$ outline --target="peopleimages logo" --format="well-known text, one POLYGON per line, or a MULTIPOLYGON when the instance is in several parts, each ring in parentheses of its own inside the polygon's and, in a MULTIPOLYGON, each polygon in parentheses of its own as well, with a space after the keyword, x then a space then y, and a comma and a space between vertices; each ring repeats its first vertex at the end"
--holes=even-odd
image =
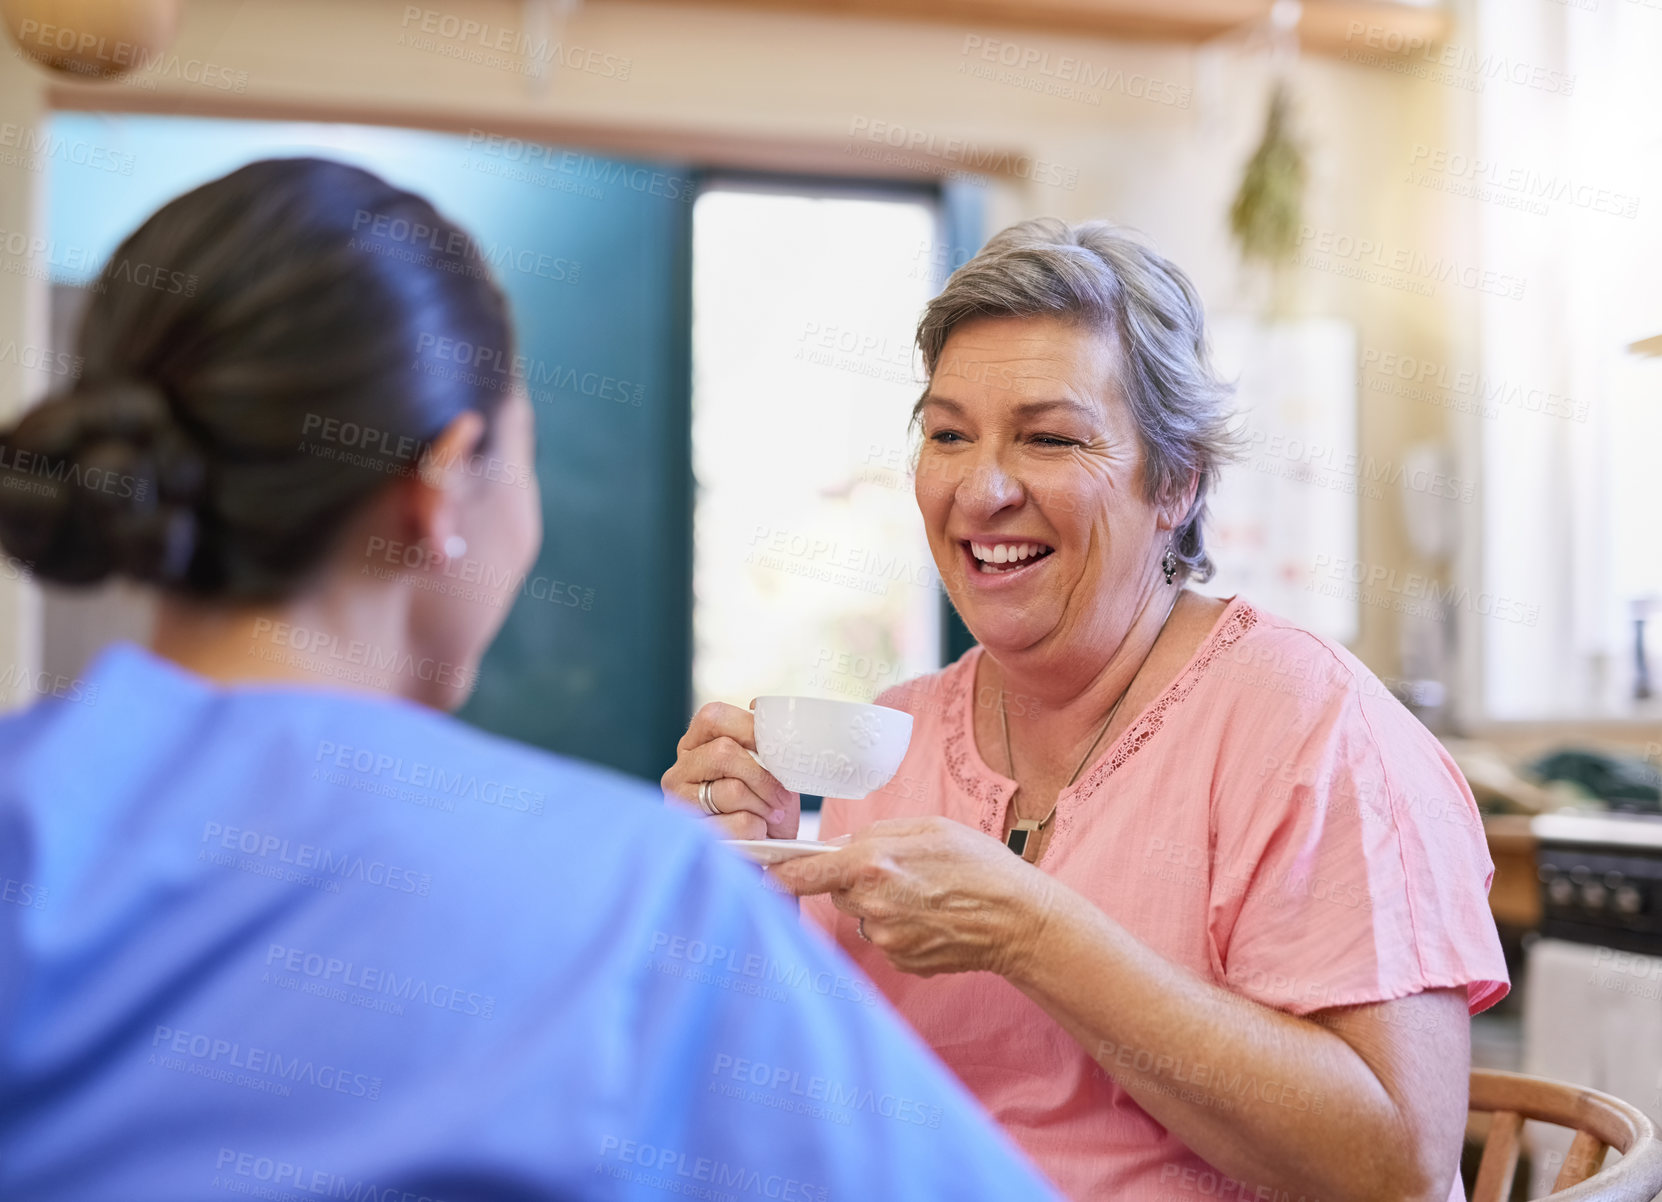
POLYGON ((1477 199, 1491 199, 1480 189, 1485 187, 1516 195, 1524 201, 1540 203, 1543 207, 1530 210, 1543 213, 1547 202, 1625 218, 1636 218, 1640 198, 1555 172, 1549 173, 1424 144, 1415 144, 1409 166, 1475 186, 1468 194, 1477 199))
POLYGON ((1026 90, 1095 105, 1101 103, 1098 91, 1122 94, 1130 98, 1185 109, 1191 104, 1191 88, 1124 69, 1093 65, 1090 61, 1063 54, 1052 57, 1050 51, 972 34, 965 36, 959 73, 1020 87, 1026 90))
POLYGON ((204 853, 214 848, 313 872, 330 881, 355 880, 368 885, 425 897, 431 892, 431 875, 356 854, 340 852, 316 845, 293 841, 281 835, 207 821, 200 839, 204 853))
POLYGON ((31 882, 9 877, 0 878, 0 902, 14 905, 24 908, 45 909, 48 890, 31 882))
POLYGON ((20 344, 12 339, 0 345, 0 365, 16 364, 26 370, 61 376, 72 379, 79 378, 84 364, 84 357, 65 351, 54 351, 29 344, 20 344))
POLYGON ((1256 1100, 1303 1112, 1320 1113, 1325 1109, 1325 1098, 1321 1093, 1272 1080, 1261 1080, 1250 1071, 1228 1070, 1216 1065, 1187 1061, 1182 1056, 1119 1044, 1105 1039, 1099 1042, 1095 1060, 1104 1069, 1193 1086, 1214 1104, 1218 1101, 1237 1103, 1256 1100))
POLYGON ((342 641, 336 633, 260 618, 255 621, 249 654, 259 658, 308 667, 345 678, 369 680, 400 675, 460 688, 470 687, 474 669, 426 657, 416 658, 409 650, 384 648, 358 640, 342 641), (268 642, 270 647, 256 646, 260 642, 268 642))
POLYGON ((754 527, 745 563, 835 584, 878 595, 885 595, 892 583, 902 582, 925 588, 939 587, 940 581, 932 560, 923 562, 893 551, 855 546, 845 546, 834 539, 759 524, 754 527))
MULTIPOLYGON (((1302 478, 1311 483, 1322 484, 1321 472, 1332 473, 1335 481, 1349 486, 1343 491, 1357 491, 1357 484, 1383 484, 1470 504, 1476 497, 1476 482, 1445 473, 1374 458, 1281 433, 1272 433, 1258 429, 1241 430, 1247 437, 1247 445, 1262 471, 1265 461, 1284 461, 1304 469, 1302 478)), ((1381 495, 1378 490, 1363 490, 1363 495, 1375 498, 1381 495)))
POLYGON ((867 1005, 876 1005, 878 996, 874 987, 860 978, 813 970, 805 965, 783 963, 769 956, 658 930, 652 937, 649 951, 667 963, 694 967, 706 974, 676 971, 665 973, 712 984, 747 983, 757 986, 756 990, 742 989, 738 992, 759 992, 771 984, 800 990, 806 988, 820 995, 867 1005))
POLYGON ((304 1085, 370 1100, 379 1099, 383 1080, 378 1077, 255 1046, 244 1047, 239 1041, 158 1025, 153 1035, 150 1064, 246 1086, 254 1082, 271 1087, 262 1091, 288 1093, 286 1086, 304 1085))
POLYGON ((308 412, 302 420, 301 437, 297 449, 316 456, 392 475, 409 476, 425 464, 443 470, 458 468, 473 477, 527 489, 535 478, 529 467, 508 462, 495 455, 478 454, 443 456, 435 454, 432 441, 361 423, 308 412))
POLYGON ((396 971, 381 966, 360 964, 349 960, 273 943, 268 945, 266 967, 302 975, 322 985, 333 985, 408 1002, 417 1002, 438 1009, 489 1019, 494 1015, 495 996, 440 983, 434 983, 412 974, 401 977, 396 971))
MULTIPOLYGON (((467 149, 525 168, 529 175, 515 178, 533 178, 541 171, 571 176, 581 184, 619 185, 640 193, 689 204, 697 197, 697 187, 692 179, 579 152, 554 147, 473 127, 467 137, 467 149)), ((604 194, 596 192, 594 199, 602 199, 604 194)), ((478 170, 478 162, 470 162, 478 170)))
POLYGON ((1522 299, 1527 281, 1522 277, 1486 269, 1443 255, 1430 255, 1416 248, 1396 247, 1328 229, 1302 225, 1297 240, 1301 265, 1426 296, 1433 296, 1438 285, 1449 284, 1509 299, 1522 299))
MULTIPOLYGON (((153 74, 223 91, 246 92, 248 73, 198 59, 186 59, 99 34, 26 18, 17 26, 16 39, 20 47, 32 45, 39 50, 72 53, 77 57, 66 64, 68 71, 88 75, 105 75, 112 68, 137 74, 153 74), (103 68, 86 65, 88 59, 103 64, 103 68)), ((131 76, 124 76, 121 82, 128 82, 131 76)))
POLYGON ((102 294, 113 284, 125 284, 148 290, 194 297, 198 283, 198 276, 143 262, 135 262, 126 257, 108 262, 99 270, 96 255, 88 248, 0 228, 0 257, 11 262, 0 262, 0 271, 53 282, 61 276, 91 276, 85 287, 91 292, 102 294))
POLYGON ((125 176, 133 175, 136 161, 133 156, 78 139, 68 139, 43 129, 7 122, 0 125, 0 164, 22 166, 38 172, 51 160, 125 176))
MULTIPOLYGON (((930 131, 910 128, 901 124, 855 114, 851 119, 848 136, 852 140, 862 139, 900 153, 921 155, 960 166, 969 172, 997 174, 1070 190, 1077 186, 1078 170, 1004 149, 983 146, 972 140, 959 137, 942 137, 930 131)), ((882 158, 851 144, 849 153, 866 158, 882 158)))
POLYGON ((90 685, 78 678, 71 678, 43 670, 35 672, 14 664, 0 670, 0 696, 7 695, 26 690, 41 696, 77 703, 96 704, 100 687, 95 683, 90 685))
POLYGON ((531 248, 516 247, 511 244, 480 245, 458 230, 444 231, 400 216, 359 210, 354 215, 352 247, 366 252, 452 271, 461 270, 476 278, 485 275, 487 267, 575 285, 580 281, 581 263, 531 248), (460 270, 454 264, 459 257, 466 265, 460 270))
POLYGON ((98 261, 93 250, 76 245, 63 243, 21 231, 0 228, 0 255, 15 260, 30 260, 43 263, 49 268, 66 275, 89 275, 97 268, 98 261))
POLYGON ((441 374, 440 363, 453 365, 449 378, 502 390, 517 382, 524 383, 533 400, 552 400, 554 390, 634 407, 643 405, 644 386, 605 373, 508 354, 497 348, 422 332, 417 339, 417 351, 428 374, 441 374))
POLYGON ((1541 613, 1539 605, 1482 591, 1475 593, 1464 585, 1442 585, 1437 579, 1418 573, 1399 573, 1397 568, 1318 553, 1314 559, 1306 589, 1326 596, 1358 601, 1395 612, 1441 620, 1449 610, 1462 610, 1479 616, 1534 627, 1541 613))
POLYGON ((942 1108, 916 1100, 846 1084, 833 1079, 814 1075, 804 1076, 799 1070, 721 1053, 715 1057, 711 1072, 717 1083, 730 1082, 738 1086, 756 1086, 775 1095, 788 1095, 804 1103, 822 1103, 845 1112, 864 1112, 910 1125, 939 1128, 942 1117, 942 1108))
POLYGON ((118 474, 96 466, 87 466, 67 458, 0 445, 0 487, 54 496, 58 485, 81 488, 124 499, 144 500, 148 490, 148 482, 128 474, 118 474))
POLYGON ((543 813, 546 796, 541 792, 464 772, 447 770, 440 765, 325 740, 320 743, 314 761, 363 776, 379 778, 454 798, 477 801, 485 805, 532 814, 543 813))
POLYGON ((1584 422, 1588 419, 1588 403, 1538 387, 1528 386, 1511 380, 1491 378, 1469 369, 1454 369, 1437 361, 1366 347, 1362 356, 1363 371, 1369 377, 1367 389, 1455 407, 1449 398, 1461 398, 1467 403, 1460 406, 1463 411, 1474 411, 1491 418, 1499 415, 1499 405, 1523 412, 1584 422))
POLYGON ((553 64, 575 71, 623 82, 629 79, 634 62, 630 58, 530 34, 517 29, 433 9, 406 4, 403 11, 399 44, 465 62, 526 73, 543 64, 553 64))
POLYGON ((221 1146, 218 1150, 212 1184, 229 1192, 269 1198, 288 1197, 291 1190, 333 1199, 351 1199, 357 1202, 444 1202, 442 1198, 411 1192, 389 1184, 386 1188, 361 1179, 352 1179, 324 1169, 312 1169, 295 1162, 221 1146), (267 1184, 253 1186, 248 1180, 267 1184))
POLYGON ((1487 81, 1496 80, 1554 95, 1573 96, 1578 76, 1495 53, 1485 53, 1451 42, 1440 41, 1352 19, 1348 24, 1341 59, 1365 63, 1440 82, 1452 83, 1480 93, 1487 81), (1385 51, 1384 56, 1368 51, 1385 51))
POLYGON ((402 579, 417 587, 483 603, 512 604, 514 596, 523 596, 561 607, 591 611, 596 594, 594 589, 523 571, 512 574, 487 561, 470 557, 446 558, 426 544, 408 544, 378 536, 370 536, 361 573, 385 580, 402 579))
POLYGON ((600 1147, 601 1160, 594 1171, 618 1180, 662 1190, 667 1193, 724 1201, 743 1194, 778 1202, 830 1202, 827 1188, 774 1172, 763 1171, 674 1148, 606 1135, 600 1147))

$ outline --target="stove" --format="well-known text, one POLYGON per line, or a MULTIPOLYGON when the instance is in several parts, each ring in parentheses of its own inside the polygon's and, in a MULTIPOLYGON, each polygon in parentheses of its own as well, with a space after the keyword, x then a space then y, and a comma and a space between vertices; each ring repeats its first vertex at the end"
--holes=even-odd
POLYGON ((1530 826, 1537 840, 1537 868, 1543 908, 1541 933, 1548 937, 1662 957, 1662 815, 1563 811, 1534 817, 1530 826))

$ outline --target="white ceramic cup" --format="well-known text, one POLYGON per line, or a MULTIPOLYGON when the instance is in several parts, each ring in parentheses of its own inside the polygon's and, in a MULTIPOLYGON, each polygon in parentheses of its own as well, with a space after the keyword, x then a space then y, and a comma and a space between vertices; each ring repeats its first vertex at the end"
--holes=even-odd
POLYGON ((898 769, 909 745, 914 720, 910 714, 886 706, 807 697, 771 696, 757 698, 754 705, 757 761, 793 792, 857 800, 888 783, 898 769))

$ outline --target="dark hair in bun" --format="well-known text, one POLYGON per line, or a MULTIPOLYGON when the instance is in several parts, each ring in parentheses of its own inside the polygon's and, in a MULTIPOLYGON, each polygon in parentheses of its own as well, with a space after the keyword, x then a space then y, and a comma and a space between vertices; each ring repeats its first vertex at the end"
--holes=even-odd
POLYGON ((469 408, 490 419, 507 394, 506 376, 456 369, 457 357, 437 358, 436 349, 467 344, 472 361, 508 361, 513 349, 508 307, 471 238, 424 200, 360 169, 316 158, 258 161, 169 202, 121 244, 95 283, 78 339, 83 373, 71 390, 42 401, 0 437, 0 544, 46 581, 89 585, 115 574, 203 598, 261 601, 292 593, 321 564, 351 514, 394 477, 415 469, 426 446, 469 408))

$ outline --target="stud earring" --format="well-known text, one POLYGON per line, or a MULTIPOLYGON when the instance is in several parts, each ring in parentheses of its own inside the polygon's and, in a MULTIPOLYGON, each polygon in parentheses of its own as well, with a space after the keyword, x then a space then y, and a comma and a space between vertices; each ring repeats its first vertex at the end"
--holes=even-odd
POLYGON ((468 548, 467 540, 458 534, 451 534, 444 540, 444 552, 448 558, 457 559, 466 555, 468 548))
POLYGON ((1162 569, 1167 585, 1172 584, 1178 567, 1178 561, 1172 549, 1169 545, 1162 561, 1162 569))

